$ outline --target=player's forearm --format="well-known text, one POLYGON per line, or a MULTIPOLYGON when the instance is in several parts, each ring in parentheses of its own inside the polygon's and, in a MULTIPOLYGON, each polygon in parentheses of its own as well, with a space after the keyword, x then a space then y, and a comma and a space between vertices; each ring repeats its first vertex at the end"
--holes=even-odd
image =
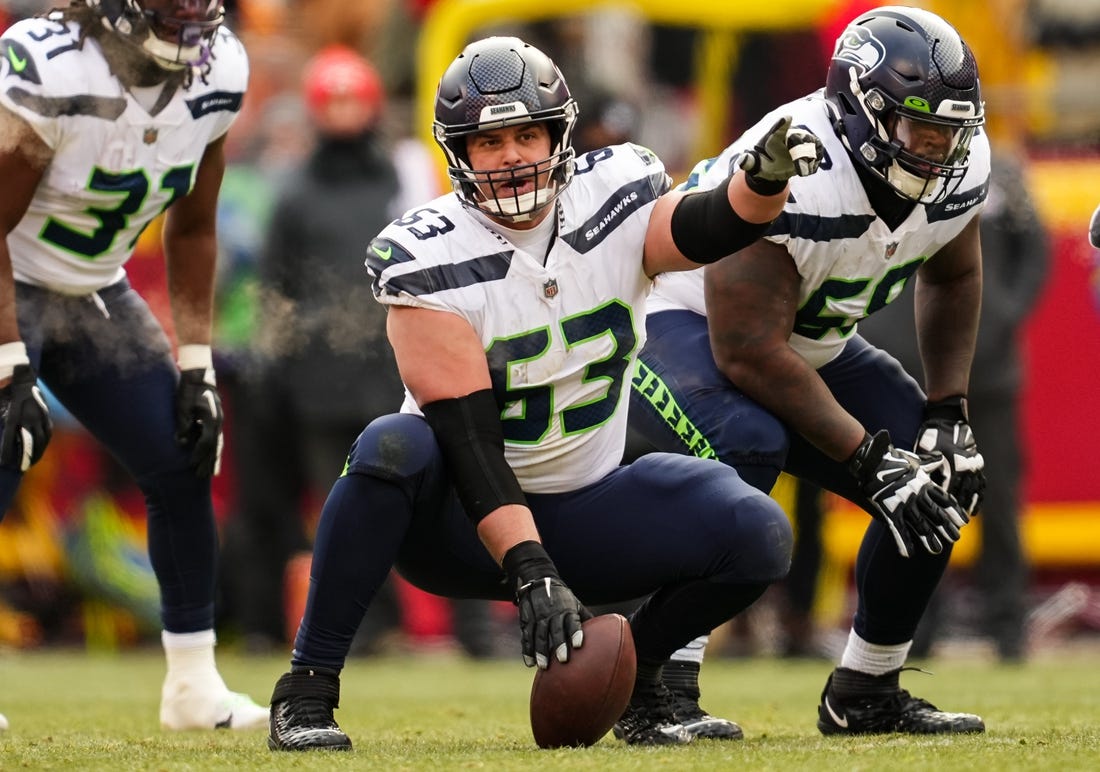
POLYGON ((14 282, 9 250, 4 239, 0 239, 0 344, 22 340, 18 327, 14 282))
POLYGON ((915 302, 916 326, 923 367, 925 372, 925 390, 930 401, 967 393, 977 334, 981 302, 981 273, 952 282, 941 284, 918 284, 915 302))
POLYGON ((796 432, 832 459, 843 462, 851 456, 866 434, 864 427, 839 405, 823 381, 806 361, 789 347, 753 358, 719 360, 721 369, 740 390, 773 413, 792 431, 796 432))
POLYGON ((176 237, 170 246, 166 245, 168 287, 177 340, 183 344, 193 343, 210 344, 212 337, 213 304, 215 279, 216 246, 214 236, 210 235, 182 236, 176 237))
POLYGON ((500 507, 481 520, 477 526, 478 536, 498 565, 507 551, 522 541, 541 541, 534 523, 531 512, 525 505, 509 504, 500 507))

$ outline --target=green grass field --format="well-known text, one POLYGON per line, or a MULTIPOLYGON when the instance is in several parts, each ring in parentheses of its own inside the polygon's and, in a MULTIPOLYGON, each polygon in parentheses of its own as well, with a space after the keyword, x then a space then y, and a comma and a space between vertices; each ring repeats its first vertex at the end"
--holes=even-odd
MULTIPOLYGON (((449 654, 352 660, 342 679, 342 702, 337 718, 356 744, 352 754, 274 754, 267 749, 265 733, 202 732, 171 734, 159 730, 157 712, 163 665, 158 649, 96 656, 68 651, 0 655, 0 711, 7 715, 12 729, 0 735, 0 770, 254 770, 405 769, 688 770, 740 769, 759 770, 1094 770, 1100 768, 1100 645, 1038 655, 1025 666, 1000 666, 979 658, 934 660, 924 665, 936 674, 903 673, 902 685, 943 708, 981 713, 989 729, 985 735, 952 738, 893 736, 824 739, 815 729, 816 707, 829 664, 771 659, 710 659, 703 670, 704 707, 741 722, 747 739, 740 743, 700 742, 683 748, 630 749, 608 736, 593 748, 539 751, 530 736, 527 700, 532 674, 518 660, 474 663, 449 654)), ((231 686, 265 702, 287 657, 243 657, 226 648, 218 652, 221 668, 231 686)))

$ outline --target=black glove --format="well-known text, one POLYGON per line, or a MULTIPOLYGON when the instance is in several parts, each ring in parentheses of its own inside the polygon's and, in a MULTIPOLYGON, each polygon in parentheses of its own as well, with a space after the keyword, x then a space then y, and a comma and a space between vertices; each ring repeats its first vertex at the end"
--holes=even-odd
POLYGON ((0 442, 0 466, 24 472, 41 458, 52 436, 52 424, 47 405, 37 385, 37 375, 29 364, 15 365, 10 383, 0 390, 0 413, 4 422, 2 438, 0 442))
POLYGON ((915 454, 893 447, 887 430, 881 430, 873 436, 868 435, 848 462, 849 469, 872 506, 891 531, 900 554, 909 558, 913 552, 915 537, 930 554, 939 554, 947 543, 954 543, 960 536, 960 528, 970 520, 953 497, 933 482, 915 454))
POLYGON ((955 497, 970 517, 976 514, 981 504, 986 484, 984 474, 984 460, 977 447, 973 432, 969 425, 965 397, 953 397, 928 403, 925 409, 925 419, 920 428, 914 450, 921 459, 922 465, 932 462, 937 454, 941 455, 947 463, 942 465, 943 476, 940 480, 933 474, 933 480, 955 497))
POLYGON ((560 663, 568 662, 570 647, 579 648, 584 644, 581 623, 593 616, 577 599, 560 578, 552 561, 540 543, 533 541, 524 541, 509 549, 502 559, 503 567, 515 589, 521 629, 521 644, 524 663, 529 667, 536 665, 541 669, 549 667, 549 656, 552 651, 560 663))
POLYGON ((219 472, 223 443, 222 431, 223 415, 220 398, 216 388, 214 372, 210 367, 182 370, 177 391, 175 410, 176 440, 182 447, 193 447, 190 462, 199 477, 209 477, 219 472))
POLYGON ((782 191, 789 179, 795 176, 807 176, 817 171, 824 154, 822 143, 816 135, 805 129, 791 127, 791 116, 784 116, 776 122, 751 150, 745 151, 736 162, 746 173, 746 181, 750 189, 761 195, 774 195, 782 191))

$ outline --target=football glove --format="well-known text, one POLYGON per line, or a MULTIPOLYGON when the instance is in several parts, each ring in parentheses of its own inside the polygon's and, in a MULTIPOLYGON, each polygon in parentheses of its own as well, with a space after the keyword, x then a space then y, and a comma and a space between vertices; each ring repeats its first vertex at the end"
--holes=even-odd
POLYGON ((825 153, 820 138, 806 129, 791 127, 791 116, 784 116, 776 122, 751 150, 745 151, 736 162, 746 173, 746 181, 751 190, 761 195, 774 195, 782 191, 789 179, 795 176, 807 176, 816 172, 825 153))
POLYGON ((927 470, 937 455, 941 455, 946 463, 939 466, 941 475, 931 474, 932 478, 956 499, 970 516, 975 515, 980 507, 985 487, 984 460, 977 447, 973 432, 969 425, 965 397, 953 397, 928 403, 925 409, 925 419, 919 430, 915 450, 927 470))
POLYGON ((209 477, 219 473, 223 446, 222 426, 224 418, 220 398, 216 388, 215 374, 211 367, 182 370, 176 396, 175 414, 176 442, 183 447, 192 449, 190 463, 199 477, 209 477))
POLYGON ((11 382, 0 390, 0 413, 3 417, 4 426, 0 446, 0 466, 25 472, 42 457, 52 435, 52 423, 46 402, 38 386, 36 373, 28 363, 14 366, 11 382))
POLYGON ((899 552, 904 557, 911 557, 918 541, 929 554, 940 554, 945 545, 959 540, 960 528, 970 520, 956 500, 934 482, 922 466, 917 455, 894 447, 886 430, 881 430, 873 436, 868 435, 848 462, 848 467, 874 510, 891 531, 899 552))
POLYGON ((515 591, 515 601, 519 609, 522 657, 525 665, 546 669, 549 665, 549 657, 552 652, 559 663, 568 662, 571 647, 580 648, 583 644, 582 622, 593 616, 578 600, 562 581, 552 561, 540 543, 533 541, 523 541, 511 548, 503 557, 502 564, 515 591))

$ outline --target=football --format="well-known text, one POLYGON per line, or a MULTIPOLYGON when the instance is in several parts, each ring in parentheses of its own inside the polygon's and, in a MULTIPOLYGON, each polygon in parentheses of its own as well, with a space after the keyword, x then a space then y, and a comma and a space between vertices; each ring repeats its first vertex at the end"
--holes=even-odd
POLYGON ((569 662, 559 663, 552 657, 548 669, 536 671, 530 695, 530 719, 535 742, 541 748, 550 748, 594 745, 609 731, 625 710, 632 692, 636 671, 635 649, 629 623, 620 614, 604 614, 583 622, 584 639, 582 647, 572 650, 569 662))

